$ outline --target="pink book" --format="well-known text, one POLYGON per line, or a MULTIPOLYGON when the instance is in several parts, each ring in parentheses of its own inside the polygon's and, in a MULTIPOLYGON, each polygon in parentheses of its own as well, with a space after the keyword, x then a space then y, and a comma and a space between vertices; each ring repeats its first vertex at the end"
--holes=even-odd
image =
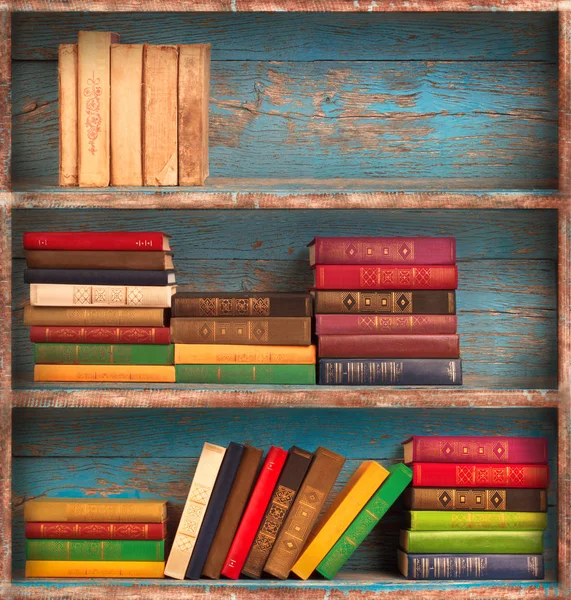
POLYGON ((316 335, 348 335, 371 334, 455 334, 457 330, 457 315, 386 315, 364 314, 345 315, 341 314, 320 314, 315 316, 316 322, 316 335))
POLYGON ((548 464, 548 440, 544 437, 464 436, 414 436, 403 442, 405 459, 405 463, 427 462, 436 463, 487 463, 506 464, 510 463, 531 464, 548 464))

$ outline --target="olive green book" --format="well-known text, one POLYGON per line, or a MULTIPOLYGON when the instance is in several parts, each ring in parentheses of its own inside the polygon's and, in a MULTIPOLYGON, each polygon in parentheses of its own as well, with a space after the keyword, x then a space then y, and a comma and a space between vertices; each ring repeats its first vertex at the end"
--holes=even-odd
POLYGON ((254 365, 232 364, 223 364, 219 365, 175 365, 177 383, 234 384, 269 384, 292 385, 314 385, 316 380, 316 372, 315 365, 278 365, 266 364, 254 365))
POLYGON ((501 512, 479 511, 455 511, 451 512, 439 511, 407 511, 405 515, 405 527, 412 530, 423 531, 441 531, 472 530, 489 531, 502 530, 530 531, 545 530, 547 526, 547 514, 539 512, 501 512))
POLYGON ((120 365, 174 365, 174 344, 161 345, 141 344, 77 344, 55 343, 35 343, 34 348, 34 359, 36 364, 64 364, 97 365, 115 364, 120 365))
POLYGON ((164 561, 164 540, 158 541, 123 540, 68 540, 46 539, 28 539, 26 543, 26 560, 73 561, 164 561))

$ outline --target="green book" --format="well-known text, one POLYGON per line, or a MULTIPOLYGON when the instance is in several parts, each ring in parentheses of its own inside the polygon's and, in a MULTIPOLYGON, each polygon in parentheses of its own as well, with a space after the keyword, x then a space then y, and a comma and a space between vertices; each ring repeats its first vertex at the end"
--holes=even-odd
POLYGON ((454 531, 477 530, 484 531, 507 530, 525 531, 532 530, 545 530, 547 526, 547 514, 536 512, 502 512, 480 511, 455 511, 451 512, 439 511, 407 511, 405 515, 405 528, 417 531, 454 531))
POLYGON ((389 468, 389 476, 360 512, 351 524, 319 564, 316 570, 327 579, 332 579, 351 556, 357 548, 365 539, 395 501, 400 496, 412 480, 412 470, 403 464, 398 464, 389 468))
POLYGON ((46 539, 34 539, 26 541, 26 560, 71 561, 164 561, 164 541, 114 540, 68 540, 46 539))
POLYGON ((315 365, 257 365, 226 364, 222 365, 175 365, 176 383, 247 384, 313 385, 316 381, 316 370, 315 365))
POLYGON ((401 530, 400 535, 400 547, 408 553, 429 554, 541 554, 543 550, 543 531, 423 531, 401 530))
POLYGON ((66 364, 105 365, 109 364, 124 365, 174 365, 174 345, 128 344, 82 344, 36 343, 34 347, 34 359, 36 364, 66 364))

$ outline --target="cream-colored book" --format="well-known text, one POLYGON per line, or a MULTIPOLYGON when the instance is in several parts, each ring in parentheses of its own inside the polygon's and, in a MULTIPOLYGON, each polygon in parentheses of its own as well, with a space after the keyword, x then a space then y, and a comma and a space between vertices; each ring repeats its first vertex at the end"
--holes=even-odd
POLYGON ((206 443, 203 447, 180 521, 166 565, 164 574, 173 578, 183 580, 194 549, 201 525, 208 506, 213 488, 226 450, 222 447, 206 443))
POLYGON ((178 143, 177 120, 178 50, 176 46, 154 46, 145 44, 143 52, 143 102, 144 108, 143 123, 143 178, 145 186, 176 186, 178 182, 178 143))
POLYGON ((143 44, 112 44, 111 49, 111 185, 118 186, 143 186, 142 165, 142 89, 143 67, 143 44))
POLYGON ((107 285, 35 284, 30 284, 30 305, 35 306, 53 306, 58 307, 83 306, 118 307, 122 306, 167 308, 171 306, 171 299, 176 291, 176 286, 129 286, 107 285))
POLYGON ((58 51, 58 77, 59 99, 59 185, 63 187, 78 185, 78 133, 77 128, 78 118, 78 102, 77 93, 78 89, 77 78, 77 44, 60 44, 58 51))

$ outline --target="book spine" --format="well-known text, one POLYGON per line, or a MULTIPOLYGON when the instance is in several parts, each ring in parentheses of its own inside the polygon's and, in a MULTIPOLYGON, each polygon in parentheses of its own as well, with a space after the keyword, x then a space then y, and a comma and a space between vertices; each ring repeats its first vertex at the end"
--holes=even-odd
POLYGON ((165 317, 165 311, 161 308, 106 308, 100 307, 86 308, 42 307, 27 305, 24 309, 24 325, 29 326, 99 326, 128 327, 147 326, 164 327, 165 317))
POLYGON ((78 105, 77 44, 60 44, 58 50, 58 78, 59 100, 59 185, 63 187, 78 185, 78 105))
POLYGON ((30 331, 30 341, 37 343, 79 343, 93 344, 97 343, 116 344, 170 344, 170 329, 165 327, 51 327, 31 326, 30 331))
POLYGON ((71 539, 94 540, 162 540, 166 538, 166 523, 84 523, 30 522, 25 524, 25 535, 27 539, 71 539))
POLYGON ((257 384, 308 385, 315 385, 315 365, 243 365, 239 364, 199 365, 183 365, 177 364, 175 368, 176 372, 176 382, 181 383, 192 383, 257 384))
POLYGON ((44 561, 28 560, 25 567, 25 576, 32 578, 163 578, 164 562, 156 561, 152 562, 146 561, 44 561))
POLYGON ((163 252, 164 235, 160 232, 67 232, 26 232, 23 236, 24 250, 79 251, 120 251, 143 252, 163 252))
POLYGON ((120 251, 83 250, 79 251, 63 250, 26 250, 26 263, 28 268, 53 269, 136 270, 165 270, 166 256, 164 252, 120 251))
POLYGON ((220 317, 298 317, 303 316, 310 317, 312 313, 312 300, 310 295, 305 293, 293 294, 282 294, 278 293, 265 295, 243 293, 234 295, 192 295, 187 293, 177 295, 173 300, 173 317, 201 317, 205 318, 220 317))
POLYGON ((34 381, 51 382, 99 382, 104 381, 113 382, 175 383, 175 373, 174 366, 106 365, 51 365, 37 364, 34 368, 34 381))
POLYGON ((379 359, 360 360, 346 359, 321 359, 319 363, 319 384, 324 385, 462 385, 462 378, 461 359, 405 359, 401 360, 379 359))
POLYGON ((143 51, 143 112, 143 178, 145 186, 176 186, 178 182, 177 104, 178 50, 176 46, 152 46, 145 43, 143 51))
POLYGON ((209 100, 210 60, 211 49, 210 44, 179 45, 178 86, 178 154, 179 186, 192 186, 203 185, 208 173, 208 122, 209 100))
POLYGON ((125 344, 121 345, 101 344, 62 344, 49 343, 45 344, 34 344, 34 359, 36 364, 52 364, 105 365, 109 364, 124 365, 172 365, 174 357, 174 345, 139 345, 125 344))
POLYGON ((175 344, 175 364, 189 364, 193 365, 204 364, 220 365, 225 364, 286 364, 291 365, 316 364, 316 346, 265 346, 253 345, 249 346, 239 345, 175 344))
POLYGON ((513 512, 459 511, 452 512, 438 511, 410 511, 405 514, 405 522, 408 529, 422 531, 481 530, 485 531, 506 530, 524 531, 529 530, 545 530, 547 526, 547 514, 540 512, 513 512))
POLYGON ((457 316, 425 315, 352 315, 320 314, 315 316, 316 328, 316 335, 358 335, 377 334, 384 335, 413 334, 436 335, 455 334, 457 330, 457 316))
POLYGON ((112 270, 89 270, 67 269, 25 269, 24 274, 24 282, 32 284, 76 284, 99 285, 119 285, 166 286, 170 284, 168 271, 134 271, 112 270))
POLYGON ((87 500, 71 499, 67 501, 48 500, 36 501, 29 501, 24 504, 24 522, 28 522, 99 523, 163 523, 166 519, 166 502, 161 501, 153 502, 136 501, 108 502, 91 502, 87 500))
POLYGON ((26 542, 26 560, 99 561, 164 561, 164 541, 98 540, 57 540, 43 539, 35 540, 29 538, 26 542))

